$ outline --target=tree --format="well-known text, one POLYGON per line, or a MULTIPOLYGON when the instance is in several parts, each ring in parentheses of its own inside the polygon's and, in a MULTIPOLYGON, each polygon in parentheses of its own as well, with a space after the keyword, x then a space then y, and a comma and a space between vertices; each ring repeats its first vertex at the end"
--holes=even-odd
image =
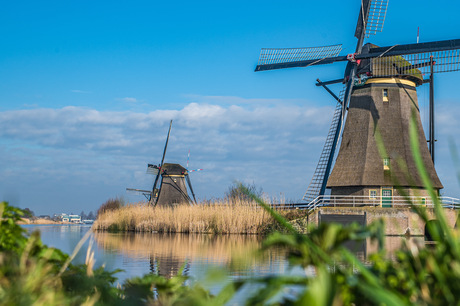
POLYGON ((87 214, 87 219, 91 220, 95 220, 96 218, 93 212, 94 211, 90 211, 88 215, 87 214))
POLYGON ((81 211, 80 215, 82 220, 87 219, 87 216, 84 211, 81 211))
POLYGON ((28 208, 25 208, 24 211, 24 217, 29 218, 31 218, 35 216, 34 212, 28 208))

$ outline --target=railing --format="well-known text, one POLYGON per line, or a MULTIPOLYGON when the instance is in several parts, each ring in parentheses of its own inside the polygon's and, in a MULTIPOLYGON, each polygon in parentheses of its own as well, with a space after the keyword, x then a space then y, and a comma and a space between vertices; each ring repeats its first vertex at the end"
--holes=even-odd
MULTIPOLYGON (((377 196, 374 197, 364 196, 324 195, 318 197, 314 200, 304 206, 297 208, 302 209, 306 209, 312 211, 319 207, 379 207, 398 208, 409 207, 413 205, 423 206, 430 208, 434 207, 434 203, 430 197, 411 196, 407 197, 399 196, 393 196, 389 197, 377 196)), ((460 209, 460 199, 449 197, 439 197, 439 201, 444 208, 455 209, 460 209)))
MULTIPOLYGON (((312 201, 308 203, 282 204, 271 204, 271 207, 275 208, 292 209, 305 209, 311 212, 320 207, 387 207, 398 208, 409 207, 413 205, 422 206, 432 208, 434 204, 430 197, 410 196, 409 197, 397 196, 386 197, 378 196, 373 197, 365 196, 324 195, 323 196, 319 196, 312 201)), ((449 197, 438 197, 442 206, 449 209, 460 209, 460 199, 449 197)))

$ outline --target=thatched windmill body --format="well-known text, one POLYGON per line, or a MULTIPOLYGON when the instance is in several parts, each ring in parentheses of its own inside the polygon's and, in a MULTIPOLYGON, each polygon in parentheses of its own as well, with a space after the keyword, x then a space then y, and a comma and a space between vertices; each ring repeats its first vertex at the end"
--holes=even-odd
POLYGON ((182 203, 196 203, 196 200, 189 176, 189 171, 179 164, 171 163, 164 163, 172 125, 172 121, 171 119, 165 144, 161 161, 159 165, 152 164, 148 164, 147 173, 155 175, 153 186, 151 190, 146 190, 127 188, 127 191, 135 192, 143 194, 147 198, 149 205, 170 205, 182 203), (187 184, 192 194, 193 200, 189 197, 187 190, 187 184), (160 188, 156 188, 158 184, 160 188))
POLYGON ((460 69, 460 39, 383 47, 363 43, 365 38, 382 30, 388 4, 388 0, 362 0, 355 36, 358 40, 355 53, 340 57, 341 45, 309 48, 281 49, 262 49, 256 71, 310 66, 344 61, 348 62, 344 78, 327 82, 318 81, 317 86, 322 86, 336 99, 337 105, 326 142, 313 178, 304 197, 305 201, 311 201, 320 195, 324 195, 326 188, 331 188, 331 195, 372 196, 392 197, 397 194, 396 185, 408 195, 426 195, 421 178, 416 170, 410 147, 409 134, 409 123, 413 113, 418 131, 417 136, 423 161, 435 189, 439 190, 443 187, 434 168, 435 143, 434 126, 433 73, 456 71, 460 69), (417 98, 416 87, 424 83, 430 83, 430 112, 429 149, 422 127, 417 98), (329 89, 328 84, 345 83, 343 95, 337 96, 329 89), (342 131, 343 135, 335 165, 331 173, 332 164, 342 131), (378 147, 379 141, 383 145, 385 153, 378 147), (431 76, 426 80, 422 79, 425 74, 431 76))

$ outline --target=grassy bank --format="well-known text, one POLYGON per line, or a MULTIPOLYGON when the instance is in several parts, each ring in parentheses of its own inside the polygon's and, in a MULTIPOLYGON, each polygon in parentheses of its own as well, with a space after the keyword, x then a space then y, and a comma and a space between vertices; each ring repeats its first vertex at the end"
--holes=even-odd
POLYGON ((55 221, 48 219, 44 219, 40 218, 36 219, 26 218, 22 218, 19 222, 18 220, 18 224, 32 224, 41 225, 60 224, 74 224, 69 222, 55 221))
MULTIPOLYGON (((131 204, 112 210, 102 212, 94 224, 94 229, 108 231, 165 232, 166 233, 204 233, 227 234, 261 234, 269 232, 273 230, 275 226, 275 222, 267 212, 256 204, 248 201, 238 201, 231 203, 222 201, 210 204, 202 204, 191 206, 188 204, 179 205, 172 207, 155 207, 149 206, 144 203, 131 204)), ((305 212, 294 210, 289 211, 279 210, 280 214, 289 219, 303 216, 305 212)))

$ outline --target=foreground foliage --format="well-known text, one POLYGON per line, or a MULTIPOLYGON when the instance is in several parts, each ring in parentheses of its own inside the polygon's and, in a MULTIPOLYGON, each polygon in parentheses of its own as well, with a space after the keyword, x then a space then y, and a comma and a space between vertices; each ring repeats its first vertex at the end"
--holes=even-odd
POLYGON ((116 279, 115 275, 119 270, 107 271, 102 268, 93 269, 94 261, 90 251, 85 265, 75 265, 71 263, 73 257, 63 253, 59 250, 42 245, 38 231, 29 236, 17 223, 23 215, 23 211, 2 202, 0 208, 0 305, 120 305, 124 304, 135 305, 153 304, 170 305, 177 303, 185 305, 192 294, 196 296, 200 293, 200 300, 205 301, 210 298, 209 294, 198 286, 191 287, 183 286, 186 277, 179 275, 170 279, 157 275, 152 274, 130 279, 120 286, 115 286, 116 279))
MULTIPOLYGON (((409 243, 396 253, 396 261, 387 260, 383 245, 383 223, 377 222, 365 228, 354 225, 343 227, 337 224, 324 224, 313 230, 309 236, 300 234, 283 218, 256 196, 252 195, 289 233, 290 234, 273 233, 265 239, 264 248, 281 247, 288 248, 290 264, 314 268, 315 277, 299 276, 275 276, 245 280, 235 280, 222 289, 217 295, 212 295, 197 284, 184 285, 188 278, 181 273, 169 279, 152 274, 127 280, 122 286, 115 286, 117 271, 107 271, 102 268, 94 269, 90 256, 85 265, 72 265, 70 256, 42 244, 37 232, 28 237, 22 228, 15 223, 22 217, 22 211, 5 203, 0 204, 2 219, 0 226, 0 303, 7 305, 35 304, 52 305, 103 305, 138 304, 177 305, 225 305, 241 287, 250 282, 262 284, 261 289, 248 298, 247 303, 252 305, 273 304, 324 305, 361 304, 409 305, 414 303, 423 305, 456 304, 460 297, 460 245, 457 233, 447 226, 441 206, 437 204, 435 211, 439 221, 428 229, 436 243, 431 247, 420 247, 409 243), (368 266, 363 265, 343 244, 349 240, 361 241, 367 238, 375 239, 380 242, 380 251, 372 255, 368 266), (283 296, 282 292, 288 285, 307 289, 294 296, 283 296)), ((425 211, 417 211, 422 218, 427 218, 425 211)))

